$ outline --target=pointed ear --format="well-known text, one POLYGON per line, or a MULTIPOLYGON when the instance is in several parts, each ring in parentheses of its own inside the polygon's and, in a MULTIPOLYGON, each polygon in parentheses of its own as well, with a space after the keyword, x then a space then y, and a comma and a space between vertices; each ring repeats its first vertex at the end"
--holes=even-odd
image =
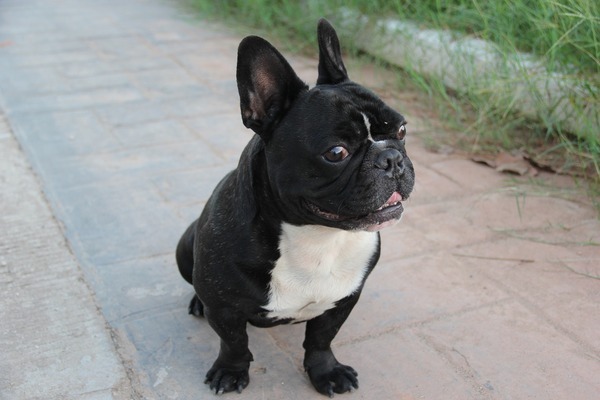
POLYGON ((318 28, 319 58, 318 70, 319 74, 317 84, 336 84, 349 80, 346 69, 342 60, 339 41, 335 30, 332 26, 325 18, 319 19, 318 28))
POLYGON ((298 95, 308 89, 307 85, 299 79, 287 61, 272 45, 262 38, 254 36, 250 36, 241 41, 238 49, 237 72, 237 82, 239 94, 242 119, 245 126, 252 129, 266 141, 276 125, 285 114, 298 95))

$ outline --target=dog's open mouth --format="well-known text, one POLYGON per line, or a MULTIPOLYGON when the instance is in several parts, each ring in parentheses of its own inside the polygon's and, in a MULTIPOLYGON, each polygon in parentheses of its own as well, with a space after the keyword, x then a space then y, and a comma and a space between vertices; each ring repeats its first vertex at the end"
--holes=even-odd
POLYGON ((307 201, 308 208, 316 215, 331 222, 345 222, 359 229, 374 230, 380 230, 396 222, 401 217, 403 210, 402 202, 403 198, 398 192, 394 192, 386 202, 381 207, 369 213, 359 216, 349 216, 328 212, 307 201))

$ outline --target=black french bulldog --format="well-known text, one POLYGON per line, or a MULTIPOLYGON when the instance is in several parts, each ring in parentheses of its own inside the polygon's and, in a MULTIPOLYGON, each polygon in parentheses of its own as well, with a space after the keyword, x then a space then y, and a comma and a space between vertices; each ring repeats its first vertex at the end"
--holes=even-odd
POLYGON ((176 251, 178 267, 185 280, 194 285, 196 294, 190 303, 189 312, 197 316, 204 315, 221 340, 219 355, 206 376, 206 381, 217 394, 245 388, 249 382, 249 364, 254 359, 248 347, 247 322, 260 328, 289 323, 306 322, 304 368, 317 391, 328 396, 358 388, 357 374, 353 368, 339 363, 332 352, 331 343, 357 301, 366 279, 378 260, 380 253, 380 237, 377 231, 398 221, 403 211, 402 202, 409 197, 414 185, 414 170, 405 150, 406 121, 403 116, 386 105, 372 92, 348 79, 335 29, 322 18, 318 26, 319 58, 317 85, 311 89, 299 79, 284 57, 269 43, 260 37, 250 36, 241 41, 238 51, 237 78, 243 124, 256 132, 243 152, 237 168, 224 177, 215 189, 201 215, 183 234, 176 251))

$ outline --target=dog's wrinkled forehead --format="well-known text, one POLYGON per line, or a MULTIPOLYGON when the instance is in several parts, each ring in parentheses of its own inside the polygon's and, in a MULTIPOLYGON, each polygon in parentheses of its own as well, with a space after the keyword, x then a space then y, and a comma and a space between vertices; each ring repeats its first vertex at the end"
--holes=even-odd
POLYGON ((346 129, 350 126, 359 127, 358 131, 367 135, 369 139, 375 141, 377 135, 396 133, 405 120, 403 116, 383 102, 379 97, 369 90, 354 82, 349 81, 343 84, 331 85, 318 85, 309 90, 307 105, 310 109, 312 115, 323 123, 328 120, 331 128, 346 129))

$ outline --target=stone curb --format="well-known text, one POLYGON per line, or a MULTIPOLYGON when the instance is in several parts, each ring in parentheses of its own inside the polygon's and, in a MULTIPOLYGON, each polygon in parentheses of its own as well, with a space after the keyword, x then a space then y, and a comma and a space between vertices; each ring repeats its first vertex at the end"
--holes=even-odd
POLYGON ((1 354, 0 361, 0 399, 107 399, 122 400, 135 398, 135 393, 125 367, 115 348, 111 332, 95 301, 92 290, 84 280, 82 272, 41 189, 40 185, 16 140, 5 116, 0 110, 0 197, 3 213, 0 217, 0 339, 1 354))
POLYGON ((333 20, 345 31, 350 33, 356 45, 360 50, 399 67, 441 80, 447 87, 460 93, 485 94, 491 103, 514 110, 529 118, 540 120, 548 124, 576 134, 580 137, 600 136, 600 132, 597 128, 600 123, 599 111, 594 100, 599 94, 597 89, 576 76, 546 71, 542 62, 531 54, 519 53, 508 56, 502 54, 493 43, 480 39, 461 37, 454 32, 422 29, 414 22, 391 19, 374 20, 348 9, 342 9, 333 20))

